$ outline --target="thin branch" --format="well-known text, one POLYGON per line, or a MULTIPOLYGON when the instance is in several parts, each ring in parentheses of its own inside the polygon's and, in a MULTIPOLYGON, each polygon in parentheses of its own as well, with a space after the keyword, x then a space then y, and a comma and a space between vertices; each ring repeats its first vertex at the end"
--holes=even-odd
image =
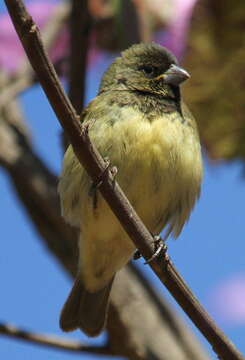
MULTIPOLYGON (((75 154, 94 182, 97 183, 101 179, 101 175, 106 169, 106 165, 104 161, 89 139, 88 132, 89 128, 85 128, 79 123, 79 119, 63 90, 53 67, 49 60, 43 47, 37 27, 30 16, 27 12, 21 0, 5 0, 6 4, 15 27, 29 59, 50 102, 61 124, 67 133, 74 149, 75 154)), ((226 337, 223 332, 219 329, 199 303, 178 273, 167 255, 163 253, 158 258, 153 260, 150 265, 161 281, 168 289, 179 304, 200 330, 210 343, 220 358, 227 360, 241 360, 245 358, 226 337)), ((118 185, 113 179, 112 174, 108 170, 108 176, 105 176, 100 188, 101 193, 108 203, 120 222, 139 250, 145 259, 149 259, 154 253, 154 245, 152 236, 141 221, 118 185)))
POLYGON ((37 345, 42 345, 46 347, 51 347, 56 349, 69 351, 76 352, 83 352, 93 354, 97 354, 110 356, 114 356, 108 346, 91 346, 83 344, 81 342, 62 337, 57 336, 38 333, 31 332, 14 326, 9 324, 0 323, 0 333, 5 336, 18 339, 23 340, 29 343, 33 343, 37 345))
MULTIPOLYGON (((83 108, 85 99, 86 73, 91 26, 91 17, 89 13, 87 0, 71 0, 71 8, 69 25, 70 33, 70 44, 69 79, 69 98, 77 113, 80 114, 83 108)), ((62 135, 64 149, 66 149, 69 144, 66 133, 64 131, 62 135)))
POLYGON ((80 113, 82 109, 84 104, 85 92, 85 87, 86 69, 88 52, 89 44, 89 37, 91 25, 91 18, 88 9, 87 0, 72 0, 71 3, 70 28, 71 41, 70 42, 70 70, 69 68, 70 75, 69 98, 77 113, 80 113))
MULTIPOLYGON (((125 49, 133 44, 141 41, 142 37, 141 38, 140 27, 139 14, 136 8, 136 7, 135 3, 131 0, 124 0, 119 3, 120 8, 120 14, 118 15, 121 19, 119 20, 120 24, 119 32, 121 37, 120 41, 119 41, 121 49, 125 49), (127 29, 126 31, 124 30, 127 29)), ((117 21, 117 19, 114 20, 117 21)))

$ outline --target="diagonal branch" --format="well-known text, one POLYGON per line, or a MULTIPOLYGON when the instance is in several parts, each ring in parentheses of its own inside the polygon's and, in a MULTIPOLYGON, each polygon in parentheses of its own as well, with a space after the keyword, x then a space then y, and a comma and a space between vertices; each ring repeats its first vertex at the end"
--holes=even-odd
POLYGON ((0 323, 0 333, 6 336, 19 339, 31 343, 48 347, 56 348, 56 349, 69 351, 76 352, 87 353, 100 355, 115 356, 111 352, 110 348, 107 346, 91 346, 83 344, 81 342, 62 337, 51 335, 36 333, 19 328, 10 324, 0 323))
MULTIPOLYGON (((48 59, 42 44, 37 27, 27 12, 21 0, 4 0, 7 6, 14 25, 30 61, 49 100, 61 124, 67 133, 73 146, 76 155, 94 182, 97 183, 101 175, 106 170, 106 164, 98 152, 91 143, 88 134, 88 128, 84 128, 79 122, 78 117, 60 85, 58 78, 52 65, 48 59)), ((192 320, 211 344, 214 350, 222 359, 238 360, 244 359, 235 347, 215 324, 199 303, 176 270, 167 255, 163 253, 158 258, 153 260, 150 266, 162 282, 168 289, 179 304, 192 320)), ((113 181, 113 175, 108 171, 108 175, 101 185, 100 190, 102 195, 106 200, 124 228, 146 260, 154 254, 154 249, 153 238, 139 218, 125 196, 117 183, 113 181)))

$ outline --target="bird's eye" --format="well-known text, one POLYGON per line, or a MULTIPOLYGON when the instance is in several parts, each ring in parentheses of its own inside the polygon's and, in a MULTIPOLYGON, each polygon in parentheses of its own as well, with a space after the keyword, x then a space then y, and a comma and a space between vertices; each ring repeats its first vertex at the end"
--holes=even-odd
POLYGON ((148 65, 143 65, 139 67, 139 70, 143 71, 146 75, 153 75, 155 71, 155 70, 154 66, 148 65))

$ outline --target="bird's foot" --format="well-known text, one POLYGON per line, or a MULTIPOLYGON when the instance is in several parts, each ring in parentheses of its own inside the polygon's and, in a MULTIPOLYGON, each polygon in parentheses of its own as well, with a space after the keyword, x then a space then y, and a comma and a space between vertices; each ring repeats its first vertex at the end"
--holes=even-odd
POLYGON ((92 184, 89 191, 89 195, 93 197, 93 208, 95 209, 97 206, 97 189, 100 187, 108 173, 110 170, 110 173, 114 181, 117 173, 117 167, 115 166, 110 167, 110 161, 108 157, 104 158, 105 163, 105 167, 101 173, 97 181, 92 184))
MULTIPOLYGON (((82 132, 83 136, 89 137, 87 136, 89 136, 89 132, 91 128, 94 124, 95 122, 95 118, 93 118, 88 121, 84 121, 82 124, 82 132)), ((79 120, 80 122, 80 118, 79 116, 79 120)))
POLYGON ((137 260, 141 258, 142 256, 139 250, 137 250, 134 252, 133 259, 133 260, 137 260))
POLYGON ((163 251, 164 251, 164 254, 167 250, 167 246, 165 242, 163 240, 159 235, 154 235, 154 241, 155 249, 154 253, 150 258, 146 260, 144 264, 148 264, 158 257, 159 254, 163 251))
MULTIPOLYGON (((153 255, 147 260, 146 260, 144 264, 148 264, 154 260, 161 252, 162 251, 166 252, 167 250, 167 245, 163 242, 162 238, 158 235, 153 235, 154 240, 153 241, 153 242, 155 246, 155 251, 153 255)), ((136 250, 133 256, 133 259, 136 260, 137 260, 142 257, 142 256, 139 250, 136 250)))

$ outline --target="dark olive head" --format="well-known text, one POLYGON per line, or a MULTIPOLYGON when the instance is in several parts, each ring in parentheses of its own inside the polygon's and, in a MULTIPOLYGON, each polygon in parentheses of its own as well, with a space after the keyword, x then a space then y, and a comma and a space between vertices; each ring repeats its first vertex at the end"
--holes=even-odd
POLYGON ((143 43, 137 44, 122 52, 121 57, 117 57, 105 73, 101 81, 100 92, 103 92, 109 90, 131 90, 162 95, 168 97, 175 97, 176 91, 178 94, 178 87, 183 81, 189 78, 189 74, 183 69, 178 66, 177 59, 165 48, 152 42, 153 43, 143 43))

